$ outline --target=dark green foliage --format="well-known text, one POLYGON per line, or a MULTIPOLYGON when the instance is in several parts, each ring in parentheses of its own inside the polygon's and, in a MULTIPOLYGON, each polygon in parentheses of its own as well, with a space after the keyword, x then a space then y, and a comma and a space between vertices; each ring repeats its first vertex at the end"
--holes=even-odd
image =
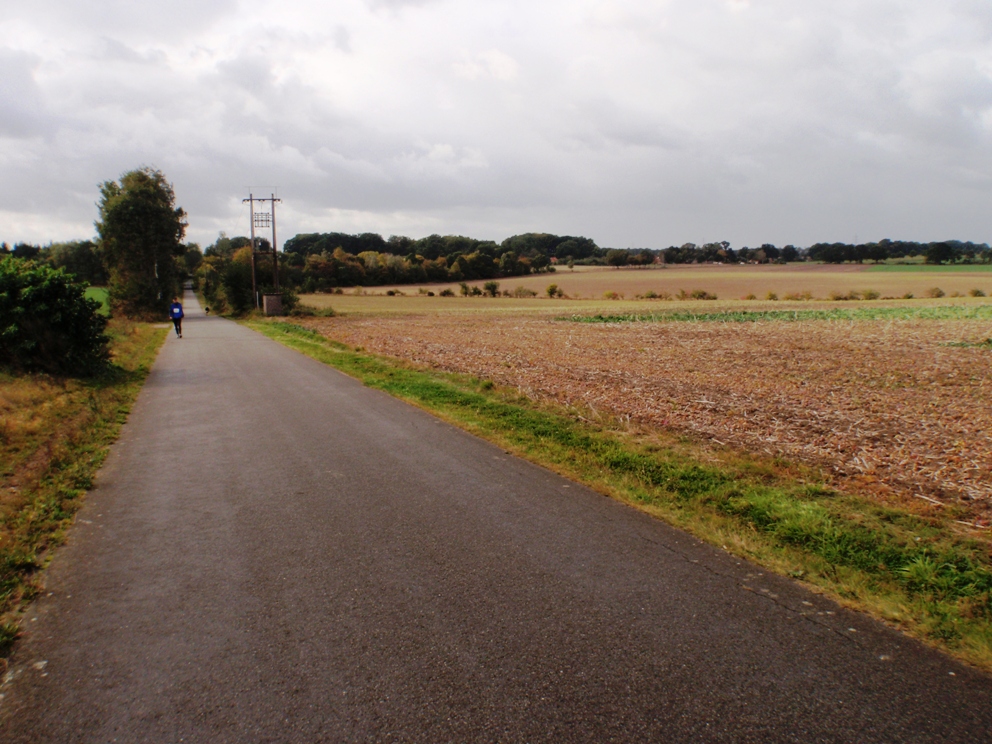
POLYGON ((220 282, 228 308, 234 313, 240 315, 248 312, 254 305, 252 294, 251 265, 240 261, 231 261, 224 266, 220 278, 220 282))
POLYGON ((38 246, 26 243, 19 243, 14 245, 14 246, 10 253, 16 258, 29 260, 37 258, 42 253, 42 248, 38 246))
POLYGON ((628 265, 629 255, 628 251, 614 249, 607 252, 606 259, 607 265, 617 268, 628 265))
POLYGON ((97 245, 92 241, 86 240, 51 244, 45 251, 45 259, 55 268, 62 268, 68 273, 72 274, 79 280, 95 286, 104 286, 108 283, 109 275, 97 250, 97 245))
POLYGON ((161 172, 146 167, 122 175, 119 181, 107 181, 101 186, 100 217, 97 227, 100 237, 100 248, 110 273, 110 301, 113 309, 131 317, 155 319, 164 317, 171 299, 179 293, 181 274, 176 259, 184 254, 185 212, 175 205, 174 191, 161 172))
POLYGON ((196 277, 196 272, 203 260, 203 253, 197 243, 189 243, 185 247, 182 259, 185 277, 196 277))
POLYGON ((886 239, 874 243, 856 244, 834 243, 816 243, 809 247, 807 254, 810 259, 822 261, 826 263, 862 262, 867 261, 881 262, 887 259, 900 259, 909 256, 925 256, 927 263, 936 264, 961 261, 967 263, 992 261, 992 249, 985 243, 979 244, 954 240, 925 243, 910 241, 895 241, 886 239))
POLYGON ((928 244, 925 255, 925 260, 927 264, 941 264, 945 262, 953 262, 957 259, 961 252, 960 248, 956 245, 950 242, 937 242, 928 244))
POLYGON ((98 370, 108 358, 105 331, 107 319, 99 313, 100 303, 85 298, 85 285, 77 282, 64 271, 30 261, 22 261, 9 256, 0 258, 0 358, 3 364, 18 368, 41 370, 51 373, 74 375, 88 375, 98 370))
MULTIPOLYGON (((401 236, 391 236, 387 241, 375 234, 314 233, 298 235, 285 242, 283 263, 287 279, 305 292, 323 291, 342 286, 484 280, 552 271, 551 257, 587 257, 601 252, 594 242, 588 238, 532 233, 507 238, 502 244, 460 236, 433 235, 417 240, 401 236)), ((209 247, 205 255, 221 255, 221 248, 209 247)))

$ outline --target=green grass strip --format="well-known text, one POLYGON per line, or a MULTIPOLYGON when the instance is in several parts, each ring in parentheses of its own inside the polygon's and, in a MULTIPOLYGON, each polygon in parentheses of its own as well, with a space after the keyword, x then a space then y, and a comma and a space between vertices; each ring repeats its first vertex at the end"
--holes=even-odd
POLYGON ((941 265, 920 263, 922 264, 879 264, 867 266, 867 271, 885 273, 974 273, 979 274, 992 272, 992 263, 970 264, 945 264, 941 265))
POLYGON ((794 322, 814 320, 835 321, 880 320, 983 320, 992 319, 992 304, 975 305, 926 306, 918 307, 870 307, 784 310, 733 310, 706 312, 680 311, 660 312, 644 314, 624 313, 619 314, 575 315, 555 318, 560 321, 586 323, 669 322, 716 322, 739 323, 772 321, 783 322, 794 322))
POLYGON ((354 350, 294 324, 275 321, 249 321, 249 327, 376 388, 421 407, 508 450, 655 515, 710 542, 784 574, 803 579, 852 606, 869 611, 962 658, 992 671, 992 557, 988 543, 957 534, 946 522, 879 505, 868 499, 838 493, 815 483, 781 477, 773 465, 743 456, 709 465, 692 456, 692 445, 657 446, 592 424, 474 378, 426 370, 354 350))

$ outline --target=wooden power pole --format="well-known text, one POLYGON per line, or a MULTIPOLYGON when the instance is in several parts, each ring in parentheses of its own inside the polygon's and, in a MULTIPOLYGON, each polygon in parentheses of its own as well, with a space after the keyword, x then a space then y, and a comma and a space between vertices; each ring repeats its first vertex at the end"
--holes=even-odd
POLYGON ((261 198, 255 199, 251 192, 247 199, 243 199, 243 203, 248 202, 250 206, 251 244, 252 248, 252 285, 255 308, 259 307, 256 274, 256 254, 257 248, 256 227, 261 228, 270 227, 272 236, 271 243, 273 266, 273 286, 275 290, 279 290, 279 272, 277 246, 275 204, 282 201, 271 194, 269 198, 261 198), (255 211, 255 202, 268 203, 269 211, 255 211))

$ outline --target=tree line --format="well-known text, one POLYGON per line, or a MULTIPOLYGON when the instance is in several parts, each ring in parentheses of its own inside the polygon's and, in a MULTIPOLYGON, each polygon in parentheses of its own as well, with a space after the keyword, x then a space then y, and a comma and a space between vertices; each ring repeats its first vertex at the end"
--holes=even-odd
MULTIPOLYGON (((600 257, 606 253, 589 238, 538 233, 515 235, 499 243, 454 235, 432 235, 418 239, 393 235, 387 239, 376 233, 351 234, 331 232, 297 235, 286 241, 279 256, 280 283, 300 292, 325 292, 341 287, 438 282, 488 280, 555 271, 551 260, 580 261, 600 257)), ((224 302, 237 312, 251 303, 250 286, 251 251, 249 237, 229 237, 222 233, 214 244, 206 247, 197 277, 208 299, 215 303, 224 302)), ((256 258, 256 280, 260 279, 263 289, 272 288, 272 254, 256 258)), ((263 240, 259 247, 268 250, 269 243, 263 240)))
POLYGON ((833 243, 815 243, 806 250, 808 259, 838 264, 847 262, 862 263, 869 261, 879 263, 887 260, 923 256, 926 263, 935 265, 947 263, 992 263, 992 251, 987 243, 979 244, 954 240, 929 242, 899 241, 885 239, 877 242, 857 244, 833 243))

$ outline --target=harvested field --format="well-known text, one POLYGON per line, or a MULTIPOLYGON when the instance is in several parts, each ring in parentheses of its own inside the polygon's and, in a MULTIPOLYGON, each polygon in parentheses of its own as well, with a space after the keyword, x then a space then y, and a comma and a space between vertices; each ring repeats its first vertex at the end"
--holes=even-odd
POLYGON ((987 314, 972 319, 814 319, 797 321, 577 323, 544 316, 449 313, 313 319, 306 325, 346 344, 445 370, 468 373, 516 388, 531 396, 635 422, 646 428, 674 429, 740 449, 786 458, 822 467, 843 488, 893 501, 921 497, 956 504, 977 523, 988 524, 992 514, 992 351, 992 323, 987 314))

